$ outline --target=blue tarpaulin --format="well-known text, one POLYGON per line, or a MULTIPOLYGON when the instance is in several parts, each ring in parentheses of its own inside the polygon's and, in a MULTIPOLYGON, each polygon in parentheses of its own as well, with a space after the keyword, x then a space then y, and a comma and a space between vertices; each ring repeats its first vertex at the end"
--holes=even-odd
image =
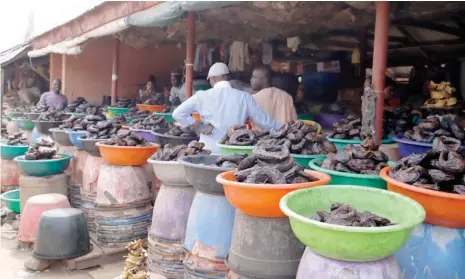
POLYGON ((222 2, 218 1, 175 1, 171 2, 165 2, 152 8, 136 13, 125 18, 125 22, 128 26, 145 27, 166 27, 171 25, 186 12, 193 11, 199 11, 208 9, 226 7, 239 3, 240 2, 226 1, 222 2))

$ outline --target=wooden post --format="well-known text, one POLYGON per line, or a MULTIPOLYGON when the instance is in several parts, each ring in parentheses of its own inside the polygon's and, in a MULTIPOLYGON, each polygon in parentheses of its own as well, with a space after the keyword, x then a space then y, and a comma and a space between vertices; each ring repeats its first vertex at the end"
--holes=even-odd
POLYGON ((53 81, 56 77, 56 72, 55 74, 56 67, 55 63, 56 59, 56 55, 58 55, 59 54, 51 53, 49 57, 50 58, 49 65, 49 78, 50 76, 49 83, 49 90, 51 90, 53 81))
POLYGON ((193 89, 193 78, 194 50, 194 46, 195 26, 195 22, 196 12, 188 12, 188 24, 187 37, 186 52, 187 50, 186 57, 186 64, 185 62, 186 70, 185 91, 187 97, 191 97, 193 89))
POLYGON ((372 88, 376 95, 376 125, 377 143, 381 144, 383 125, 384 99, 385 79, 385 74, 387 61, 388 39, 389 18, 390 10, 390 3, 386 1, 376 2, 376 17, 374 41, 372 81, 372 88))
POLYGON ((359 40, 360 60, 360 85, 362 89, 362 93, 363 92, 365 80, 366 80, 366 62, 368 47, 367 32, 367 28, 363 28, 360 33, 359 40))
POLYGON ((113 43, 112 64, 112 73, 111 94, 111 105, 115 105, 118 91, 118 76, 119 56, 119 50, 120 42, 117 36, 114 36, 113 43))
MULTIPOLYGON (((62 54, 62 63, 61 74, 62 88, 61 92, 69 98, 67 99, 73 99, 72 92, 68 92, 67 94, 66 81, 66 66, 67 56, 66 54, 62 54)), ((52 85, 50 88, 51 91, 52 87, 52 85)))

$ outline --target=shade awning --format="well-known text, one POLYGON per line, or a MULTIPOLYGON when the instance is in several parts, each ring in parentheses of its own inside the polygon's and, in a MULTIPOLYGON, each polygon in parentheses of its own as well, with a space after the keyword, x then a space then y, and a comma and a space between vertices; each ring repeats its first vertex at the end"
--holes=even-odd
POLYGON ((166 2, 146 10, 136 13, 125 18, 125 23, 130 26, 141 27, 166 27, 175 23, 185 12, 194 11, 199 11, 214 8, 218 8, 230 6, 239 3, 232 1, 226 1, 222 2, 218 1, 174 1, 172 2, 166 2))
POLYGON ((0 67, 1 67, 5 66, 18 59, 18 58, 25 57, 27 53, 27 52, 30 48, 30 44, 27 43, 13 48, 4 52, 0 54, 0 67))
POLYGON ((80 36, 54 44, 45 47, 40 49, 30 51, 26 54, 30 57, 38 57, 46 55, 51 53, 55 53, 71 55, 76 55, 81 53, 83 49, 79 46, 86 41, 93 38, 97 38, 117 33, 122 31, 130 27, 125 23, 124 18, 121 18, 95 29, 80 36))

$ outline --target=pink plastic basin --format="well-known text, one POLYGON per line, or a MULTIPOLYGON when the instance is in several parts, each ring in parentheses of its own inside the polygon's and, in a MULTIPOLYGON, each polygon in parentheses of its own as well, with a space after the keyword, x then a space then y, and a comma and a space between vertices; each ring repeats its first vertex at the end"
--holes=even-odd
POLYGON ((20 241, 32 243, 35 241, 36 232, 39 221, 39 219, 43 212, 53 209, 62 208, 71 208, 67 197, 61 194, 44 194, 31 197, 27 200, 23 211, 21 216, 19 231, 16 238, 20 241))

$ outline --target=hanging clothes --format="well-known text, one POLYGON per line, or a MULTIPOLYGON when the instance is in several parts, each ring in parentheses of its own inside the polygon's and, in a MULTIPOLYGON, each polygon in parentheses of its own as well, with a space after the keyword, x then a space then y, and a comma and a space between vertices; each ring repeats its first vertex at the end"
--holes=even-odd
POLYGON ((273 52, 272 45, 269 43, 263 43, 262 46, 262 63, 265 65, 270 65, 273 59, 273 52))
POLYGON ((248 44, 243 42, 238 41, 234 41, 230 48, 230 54, 229 67, 230 71, 235 72, 241 72, 245 71, 246 65, 250 65, 250 58, 249 53, 248 44))

